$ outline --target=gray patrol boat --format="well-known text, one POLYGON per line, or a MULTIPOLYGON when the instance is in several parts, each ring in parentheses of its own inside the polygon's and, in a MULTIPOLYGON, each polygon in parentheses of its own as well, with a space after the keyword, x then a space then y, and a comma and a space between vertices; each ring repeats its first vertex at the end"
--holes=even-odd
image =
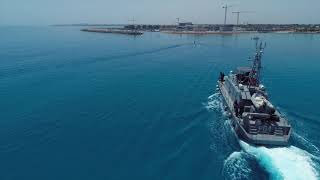
POLYGON ((225 107, 232 122, 232 126, 236 134, 237 138, 251 144, 258 145, 281 146, 287 146, 291 133, 291 126, 288 121, 270 102, 265 88, 260 81, 262 65, 261 67, 261 61, 264 49, 266 45, 259 42, 259 38, 255 36, 256 51, 253 60, 252 58, 253 63, 251 67, 238 67, 235 72, 230 71, 229 75, 226 75, 220 71, 220 76, 218 82, 217 91, 220 91, 226 105, 225 107))

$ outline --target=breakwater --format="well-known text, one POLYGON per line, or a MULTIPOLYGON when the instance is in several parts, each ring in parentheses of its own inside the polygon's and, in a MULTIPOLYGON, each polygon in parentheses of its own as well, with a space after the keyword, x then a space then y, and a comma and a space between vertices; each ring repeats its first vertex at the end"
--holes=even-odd
POLYGON ((113 33, 118 34, 135 35, 142 35, 143 33, 144 32, 134 30, 120 29, 103 28, 102 30, 102 28, 98 28, 94 29, 95 28, 91 28, 89 29, 81 29, 81 31, 89 32, 104 33, 113 33))

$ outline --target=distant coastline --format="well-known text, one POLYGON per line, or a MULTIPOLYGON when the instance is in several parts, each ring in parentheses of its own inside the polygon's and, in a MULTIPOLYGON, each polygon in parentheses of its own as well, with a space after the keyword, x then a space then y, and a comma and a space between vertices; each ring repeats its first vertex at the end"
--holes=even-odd
POLYGON ((80 27, 89 26, 93 26, 97 27, 101 26, 104 27, 117 26, 122 27, 126 25, 127 24, 92 24, 84 23, 81 23, 77 24, 53 24, 49 26, 82 26, 80 27))
POLYGON ((237 25, 229 24, 225 25, 221 24, 194 24, 190 23, 179 23, 175 25, 163 25, 141 24, 91 24, 84 23, 80 24, 57 24, 51 26, 68 26, 91 27, 86 29, 82 29, 82 31, 95 32, 107 33, 130 34, 142 34, 146 31, 157 32, 162 32, 172 34, 194 34, 198 35, 217 34, 229 34, 252 33, 286 33, 309 34, 320 34, 320 24, 253 24, 237 25))

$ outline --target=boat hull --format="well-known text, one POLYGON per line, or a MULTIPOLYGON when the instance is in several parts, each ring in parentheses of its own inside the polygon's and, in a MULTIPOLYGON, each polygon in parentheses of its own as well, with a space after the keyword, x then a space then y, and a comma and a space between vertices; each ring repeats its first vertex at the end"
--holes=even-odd
POLYGON ((233 101, 231 100, 227 90, 225 89, 223 84, 219 80, 218 84, 219 86, 219 90, 223 98, 223 102, 227 107, 227 111, 228 111, 230 115, 231 125, 233 129, 238 140, 241 140, 254 145, 275 146, 287 146, 289 140, 290 134, 285 136, 278 136, 261 134, 253 135, 247 132, 241 124, 242 119, 237 117, 234 112, 233 105, 233 101))

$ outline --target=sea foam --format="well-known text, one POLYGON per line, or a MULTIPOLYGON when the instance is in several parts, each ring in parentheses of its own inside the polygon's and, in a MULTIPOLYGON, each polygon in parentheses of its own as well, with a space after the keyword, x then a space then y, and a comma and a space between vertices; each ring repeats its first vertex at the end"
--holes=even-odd
POLYGON ((228 179, 237 180, 250 179, 250 175, 252 172, 252 170, 247 159, 248 159, 246 154, 244 153, 246 152, 237 152, 237 151, 230 154, 230 156, 224 161, 223 172, 223 173, 227 180, 228 179))
POLYGON ((217 93, 210 95, 208 98, 208 102, 205 104, 204 104, 207 110, 221 110, 223 106, 220 94, 218 93, 217 93))
POLYGON ((257 160, 260 165, 269 173, 270 173, 271 179, 299 180, 305 180, 303 179, 314 180, 318 180, 319 176, 316 169, 316 165, 314 164, 313 159, 318 159, 316 157, 306 151, 305 151, 294 146, 273 148, 259 147, 252 146, 240 140, 240 145, 244 151, 254 156, 257 160))

